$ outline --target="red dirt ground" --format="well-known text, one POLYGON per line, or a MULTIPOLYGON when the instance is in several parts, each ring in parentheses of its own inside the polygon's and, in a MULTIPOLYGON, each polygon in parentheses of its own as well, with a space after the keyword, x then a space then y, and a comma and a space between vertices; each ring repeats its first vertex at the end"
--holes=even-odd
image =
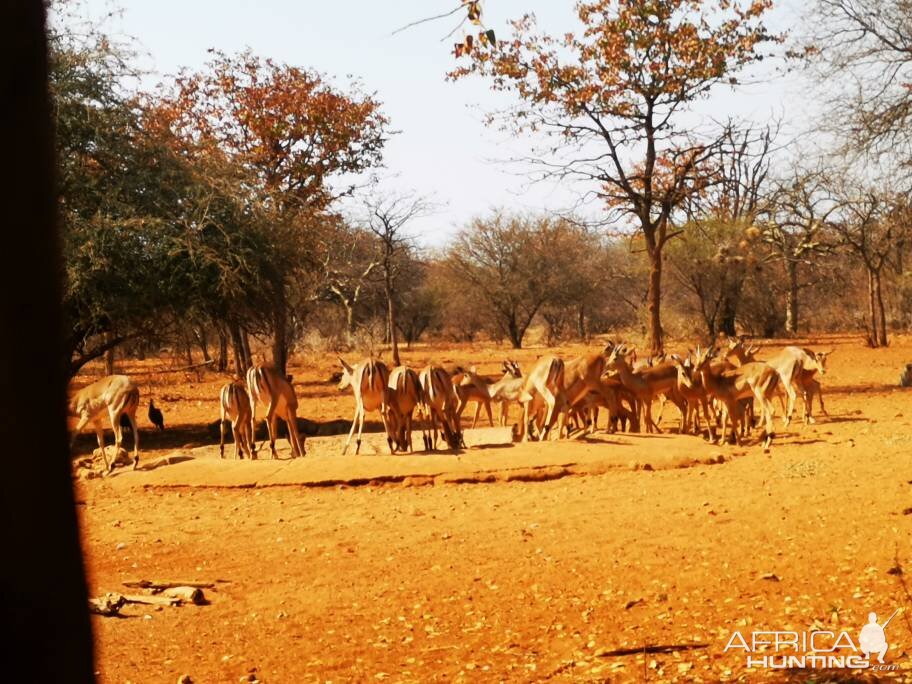
MULTIPOLYGON (((236 467, 272 468, 280 464, 200 461, 190 486, 167 486, 167 472, 180 473, 181 464, 110 478, 76 482, 91 595, 123 590, 122 580, 142 578, 219 581, 207 605, 163 609, 129 606, 123 619, 93 617, 101 682, 173 682, 186 673, 196 682, 235 682, 252 673, 262 682, 357 681, 642 681, 809 680, 809 672, 775 673, 745 668, 743 652, 722 652, 733 631, 829 629, 857 635, 870 610, 884 616, 905 607, 888 629, 888 662, 898 667, 883 677, 909 678, 912 667, 912 599, 906 590, 912 526, 912 394, 896 386, 901 367, 912 359, 912 338, 897 338, 888 350, 867 350, 855 336, 811 340, 819 347, 836 349, 822 383, 830 417, 781 429, 769 455, 757 447, 711 447, 695 437, 638 437, 469 449, 465 458, 519 470, 532 464, 577 462, 582 451, 622 464, 655 462, 655 469, 568 468, 546 482, 494 477, 487 483, 452 484, 416 479, 386 485, 214 487, 220 475, 236 467), (722 464, 661 469, 670 447, 726 458, 722 464), (607 650, 670 644, 708 646, 662 654, 606 656, 607 650)), ((124 368, 141 380, 143 463, 151 463, 181 447, 212 442, 200 427, 217 419, 217 391, 224 377, 151 372, 150 360, 124 368), (169 431, 153 435, 144 414, 150 392, 164 411, 169 431)), ((334 370, 334 357, 298 358, 292 367, 303 416, 315 420, 350 419, 354 400, 325 382, 334 370)), ((493 374, 508 354, 527 367, 544 351, 449 346, 409 350, 406 362, 477 363, 480 372, 493 374)), ((312 462, 354 472, 375 456, 319 455, 312 462)), ((676 409, 668 408, 663 427, 677 426, 676 409)), ((559 350, 566 358, 583 351, 576 345, 559 350)), ((94 438, 89 433, 78 443, 85 453, 94 438)))

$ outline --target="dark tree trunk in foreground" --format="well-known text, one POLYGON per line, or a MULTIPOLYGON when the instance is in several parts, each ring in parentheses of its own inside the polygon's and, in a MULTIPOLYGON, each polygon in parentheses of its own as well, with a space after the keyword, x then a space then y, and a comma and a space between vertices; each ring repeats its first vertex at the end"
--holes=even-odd
POLYGON ((47 87, 47 55, 44 0, 20 0, 0 4, 0 103, 0 134, 4 142, 4 165, 13 171, 0 186, 0 203, 4 208, 2 227, 7 241, 16 243, 16 256, 0 268, 0 289, 8 295, 2 298, 2 326, 9 334, 0 335, 0 387, 16 389, 0 393, 0 440, 9 454, 0 483, 0 543, 5 561, 0 566, 0 614, 7 636, 2 640, 3 680, 14 682, 92 682, 94 677, 93 646, 87 607, 87 593, 73 495, 65 414, 65 371, 56 361, 62 354, 59 234, 55 222, 53 171, 54 150, 47 87), (29 283, 28 297, 9 294, 21 291, 22 283, 29 283))

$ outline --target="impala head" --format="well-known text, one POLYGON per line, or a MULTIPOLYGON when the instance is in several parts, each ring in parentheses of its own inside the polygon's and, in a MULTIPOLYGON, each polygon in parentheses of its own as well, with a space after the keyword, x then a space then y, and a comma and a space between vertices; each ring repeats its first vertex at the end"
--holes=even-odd
POLYGON ((633 347, 628 348, 626 344, 619 344, 613 346, 606 360, 606 365, 616 369, 618 363, 626 361, 626 356, 635 354, 635 348, 633 347))
POLYGON ((695 352, 694 361, 694 370, 698 372, 707 367, 710 362, 714 359, 717 353, 713 347, 709 347, 702 349, 698 346, 695 352))
POLYGON ((691 376, 692 368, 690 364, 689 359, 683 360, 676 354, 672 354, 670 357, 671 362, 677 367, 678 379, 680 383, 689 388, 693 388, 693 381, 691 376))
POLYGON ((823 376, 826 372, 826 365, 828 356, 832 353, 832 349, 827 351, 823 351, 813 352, 812 356, 813 356, 815 362, 815 366, 818 372, 823 376))
POLYGON ((342 367, 342 375, 338 387, 338 391, 343 391, 349 387, 352 383, 354 371, 354 368, 348 364, 339 356, 339 361, 342 367))

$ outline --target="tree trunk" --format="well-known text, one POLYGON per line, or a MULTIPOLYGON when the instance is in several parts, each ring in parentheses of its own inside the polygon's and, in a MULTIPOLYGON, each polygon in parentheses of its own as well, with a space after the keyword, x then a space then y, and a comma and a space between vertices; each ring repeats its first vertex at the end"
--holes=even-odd
POLYGON ((888 340, 886 326, 886 320, 885 309, 882 295, 881 278, 881 273, 878 269, 874 274, 874 287, 875 299, 877 307, 878 321, 878 336, 877 341, 878 345, 884 347, 888 346, 888 340))
POLYGON ((242 344, 244 367, 249 369, 253 364, 253 359, 250 344, 248 331, 242 327, 240 329, 240 337, 242 344))
POLYGON ((346 342, 351 347, 354 343, 355 324, 354 317, 354 307, 353 303, 347 300, 343 300, 343 305, 346 315, 346 342))
POLYGON ((240 325, 236 323, 232 323, 229 328, 230 332, 233 349, 236 375, 240 378, 243 379, 249 366, 247 362, 247 356, 245 352, 244 336, 240 325))
POLYGON ((874 272, 869 267, 868 272, 869 298, 870 332, 870 339, 871 345, 875 347, 879 345, 878 328, 877 322, 878 320, 874 279, 874 272))
POLYGON ((521 349, 524 335, 519 329, 519 326, 514 316, 508 320, 507 332, 513 349, 521 349))
POLYGON ((577 324, 577 330, 578 338, 584 341, 588 340, 588 336, 586 326, 585 309, 584 305, 580 305, 578 309, 577 324))
POLYGON ((203 356, 203 360, 207 362, 212 360, 208 348, 208 336, 206 330, 201 327, 194 329, 194 333, 203 356))
POLYGON ((798 309, 799 295, 798 264, 793 261, 786 261, 786 267, 788 279, 788 289, 786 299, 786 332, 792 335, 798 334, 799 320, 799 307, 798 309))
POLYGON ((114 348, 108 350, 104 353, 104 357, 105 375, 113 375, 115 372, 115 367, 114 348))
POLYGON ((278 372, 283 376, 286 374, 287 356, 287 315, 284 290, 280 292, 275 303, 275 308, 273 312, 273 330, 272 359, 273 364, 278 372))
MULTIPOLYGON (((61 234, 56 222, 59 208, 54 180, 56 164, 51 108, 48 97, 45 2, 25 1, 0 3, 0 37, 3 47, 3 77, 0 81, 0 120, 5 166, 13 171, 0 187, 0 203, 4 208, 4 234, 15 237, 15 253, 0 270, 0 289, 4 294, 0 316, 6 332, 0 336, 0 388, 0 440, 7 455, 38 454, 41 458, 17 457, 5 459, 0 490, 0 508, 4 520, 0 540, 7 561, 0 570, 3 622, 12 627, 4 639, 4 681, 87 682, 94 681, 93 641, 87 609, 87 584, 83 564, 66 424, 66 386, 59 361, 64 335, 72 333, 63 324, 61 234), (19 297, 23 283, 28 283, 28 297, 19 297)), ((68 353, 62 360, 68 364, 73 357, 68 353)))
POLYGON ((736 317, 738 300, 740 293, 729 287, 723 294, 719 313, 718 330, 731 337, 736 336, 736 317))
POLYGON ((647 296, 648 320, 649 324, 647 344, 650 350, 650 354, 654 356, 660 354, 664 351, 664 335, 661 323, 661 288, 662 266, 662 253, 660 248, 655 247, 649 250, 650 268, 647 296))
POLYGON ((397 366, 401 365, 398 342, 398 333, 396 323, 395 305, 391 278, 388 270, 385 283, 388 308, 388 323, 393 365, 397 366))
POLYGON ((228 362, 228 339, 224 329, 220 326, 216 327, 219 345, 218 346, 217 362, 216 364, 218 372, 224 372, 227 370, 228 362))

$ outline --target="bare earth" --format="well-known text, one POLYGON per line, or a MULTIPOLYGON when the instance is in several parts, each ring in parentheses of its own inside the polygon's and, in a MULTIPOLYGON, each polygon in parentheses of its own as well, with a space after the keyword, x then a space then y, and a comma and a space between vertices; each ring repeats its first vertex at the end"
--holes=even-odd
MULTIPOLYGON (((695 436, 596 434, 592 439, 511 445, 506 429, 478 430, 462 454, 384 456, 373 436, 358 455, 340 456, 342 437, 308 438, 306 460, 220 461, 204 426, 216 419, 219 376, 152 373, 153 361, 126 367, 141 380, 142 469, 76 483, 91 595, 120 590, 129 578, 218 581, 207 605, 160 609, 129 605, 123 619, 93 617, 101 682, 173 682, 186 673, 196 682, 236 682, 251 673, 262 682, 357 681, 702 681, 809 680, 811 673, 746 670, 743 652, 722 652, 733 631, 831 629, 857 635, 871 610, 885 617, 901 606, 907 608, 887 628, 889 677, 912 679, 912 601, 905 584, 912 569, 912 463, 912 392, 896 387, 900 368, 912 359, 912 338, 896 338, 888 350, 866 350, 857 337, 831 337, 810 342, 835 350, 822 383, 830 417, 780 430, 768 456, 753 442, 743 447, 710 445, 695 436), (150 392, 164 411, 169 431, 154 435, 144 414, 150 392), (660 645, 703 646, 674 652, 608 656, 608 650, 660 645)), ((334 369, 329 355, 292 365, 302 416, 319 421, 352 417, 353 399, 326 382, 334 369)), ((477 363, 479 372, 494 376, 502 358, 512 356, 527 368, 542 351, 450 346, 407 351, 407 362, 477 363)), ((676 430, 678 410, 668 405, 662 427, 676 430)), ((95 438, 88 433, 78 442, 81 453, 90 451, 95 438)), ((575 345, 559 350, 566 358, 582 352, 575 345)), ((782 345, 769 344, 761 358, 782 345)))

